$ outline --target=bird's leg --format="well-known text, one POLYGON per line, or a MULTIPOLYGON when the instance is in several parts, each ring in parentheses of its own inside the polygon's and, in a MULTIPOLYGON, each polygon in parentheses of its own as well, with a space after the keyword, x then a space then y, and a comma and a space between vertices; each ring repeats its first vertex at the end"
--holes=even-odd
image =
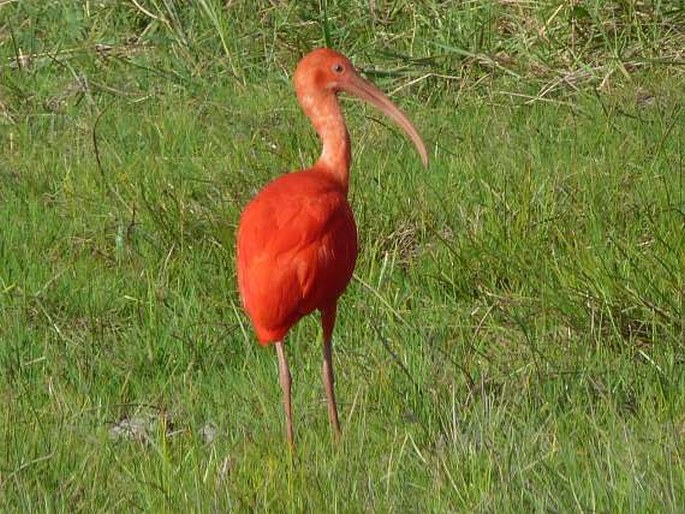
POLYGON ((337 442, 340 436, 340 427, 335 396, 333 367, 332 356, 332 333, 336 315, 336 305, 332 307, 321 311, 323 334, 323 362, 322 375, 327 399, 329 419, 334 433, 334 440, 337 442))
POLYGON ((286 434, 288 443, 290 448, 294 448, 294 441, 292 419, 291 394, 291 376, 282 340, 275 343, 279 366, 279 379, 283 394, 283 398, 286 421, 286 434))

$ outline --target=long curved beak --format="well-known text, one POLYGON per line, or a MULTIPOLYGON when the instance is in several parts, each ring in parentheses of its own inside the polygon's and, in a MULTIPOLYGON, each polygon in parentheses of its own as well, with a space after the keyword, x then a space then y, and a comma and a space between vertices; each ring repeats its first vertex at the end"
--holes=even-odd
POLYGON ((425 167, 428 167, 428 154, 424 143, 416 128, 406 115, 380 90, 375 86, 355 73, 350 73, 345 81, 342 81, 339 85, 340 90, 350 93, 371 104, 381 111, 396 123, 406 134, 414 144, 418 152, 425 167))

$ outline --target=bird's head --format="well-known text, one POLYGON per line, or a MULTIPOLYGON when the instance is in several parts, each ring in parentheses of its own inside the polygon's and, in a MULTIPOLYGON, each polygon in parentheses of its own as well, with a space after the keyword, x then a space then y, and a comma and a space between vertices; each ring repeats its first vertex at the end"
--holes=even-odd
POLYGON ((390 118, 405 132, 415 145, 424 165, 428 165, 428 154, 424 143, 417 130, 408 118, 386 95, 370 82, 362 78, 349 60, 343 55, 333 50, 326 48, 321 48, 311 52, 303 57, 299 63, 294 75, 294 82, 298 97, 306 111, 309 104, 315 103, 320 95, 334 95, 342 91, 353 95, 373 105, 390 118))

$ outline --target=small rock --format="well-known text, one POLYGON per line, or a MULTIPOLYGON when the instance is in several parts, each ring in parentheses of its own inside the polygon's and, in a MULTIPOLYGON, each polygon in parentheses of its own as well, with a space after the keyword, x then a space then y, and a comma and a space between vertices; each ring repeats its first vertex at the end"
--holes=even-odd
POLYGON ((199 431, 200 436, 205 443, 211 443, 216 439, 217 435, 217 430, 215 426, 211 423, 206 423, 199 431))

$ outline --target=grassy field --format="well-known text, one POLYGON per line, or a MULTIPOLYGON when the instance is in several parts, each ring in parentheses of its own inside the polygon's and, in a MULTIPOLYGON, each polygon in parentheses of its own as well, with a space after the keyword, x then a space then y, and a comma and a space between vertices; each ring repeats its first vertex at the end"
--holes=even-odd
POLYGON ((321 512, 682 512, 685 501, 685 9, 682 1, 541 2, 533 1, 436 2, 347 1, 293 2, 60 1, 0 1, 0 512, 183 512, 268 511, 321 512), (234 233, 240 210, 259 187, 280 173, 312 164, 320 149, 316 136, 299 109, 289 80, 297 60, 307 50, 328 44, 346 53, 413 118, 429 145, 432 163, 425 171, 410 144, 379 115, 355 101, 343 101, 353 141, 351 201, 357 217, 361 252, 354 280, 340 304, 334 354, 344 437, 336 448, 331 441, 320 375, 320 332, 314 317, 301 322, 288 337, 298 452, 290 459, 285 442, 275 351, 257 345, 237 296, 234 268, 234 233))

